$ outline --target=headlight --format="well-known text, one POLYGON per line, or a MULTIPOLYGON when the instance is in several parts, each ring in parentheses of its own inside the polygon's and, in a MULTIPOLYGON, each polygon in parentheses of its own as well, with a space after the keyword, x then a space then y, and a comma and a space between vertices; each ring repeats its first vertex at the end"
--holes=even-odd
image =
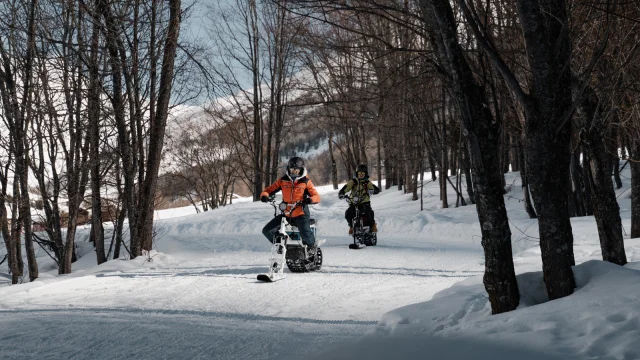
POLYGON ((279 208, 281 211, 285 211, 287 208, 287 204, 286 202, 282 202, 279 204, 279 208))

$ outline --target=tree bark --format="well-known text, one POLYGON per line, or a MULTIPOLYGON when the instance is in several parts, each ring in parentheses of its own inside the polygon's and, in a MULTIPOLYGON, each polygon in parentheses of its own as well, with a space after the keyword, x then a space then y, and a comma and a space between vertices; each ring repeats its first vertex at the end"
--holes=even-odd
MULTIPOLYGON (((526 166, 522 166, 520 171, 522 183, 522 188, 524 199, 524 204, 525 210, 531 219, 537 218, 537 214, 536 212, 531 198, 529 184, 527 179, 527 175, 526 166)), ((519 151, 520 160, 519 160, 522 165, 526 164, 526 153, 524 149, 521 149, 520 153, 519 151)))
POLYGON ((446 141, 447 136, 446 115, 446 99, 444 85, 442 88, 442 102, 441 125, 441 155, 440 178, 439 176, 440 184, 440 195, 442 203, 442 208, 448 208, 447 186, 448 170, 448 149, 446 141))
POLYGON ((131 145, 131 135, 126 122, 125 115, 124 100, 122 92, 122 67, 121 60, 118 55, 118 35, 117 24, 113 18, 108 0, 98 0, 98 12, 104 16, 106 28, 106 40, 111 68, 111 72, 113 93, 111 99, 118 136, 118 144, 119 154, 122 161, 122 171, 124 179, 123 197, 129 220, 129 227, 132 257, 141 255, 141 246, 138 235, 139 231, 138 225, 136 196, 134 195, 135 187, 135 167, 133 151, 131 145))
POLYGON ((156 107, 156 119, 150 123, 150 135, 146 168, 147 175, 142 186, 142 191, 138 224, 141 228, 140 234, 142 250, 148 251, 152 250, 153 234, 153 222, 157 182, 163 147, 174 72, 174 65, 179 36, 181 9, 181 0, 170 0, 169 5, 170 11, 168 28, 164 47, 159 92, 156 107))
POLYGON ((334 190, 338 190, 338 183, 337 166, 333 151, 333 131, 331 128, 329 131, 329 136, 328 145, 331 164, 331 175, 332 183, 334 190))
POLYGON ((261 101, 259 96, 260 92, 259 59, 259 45, 258 22, 256 0, 249 0, 251 33, 251 54, 253 81, 253 185, 252 189, 254 201, 259 200, 262 187, 262 164, 260 160, 262 151, 262 138, 261 101))
MULTIPOLYGON (((611 176, 608 156, 604 140, 606 133, 606 120, 603 115, 597 96, 591 87, 586 84, 584 92, 585 98, 579 105, 582 115, 582 128, 580 132, 583 146, 588 155, 590 170, 588 180, 590 184, 594 215, 598 229, 603 260, 622 265, 627 263, 622 234, 622 228, 619 208, 616 197, 611 176)), ((575 84, 574 90, 581 86, 583 84, 575 84)))
POLYGON ((630 157, 629 161, 631 173, 631 238, 640 238, 640 139, 631 139, 629 146, 630 153, 630 157))
POLYGON ((466 183, 467 193, 472 204, 475 204, 475 199, 473 186, 471 173, 468 159, 469 157, 467 146, 463 146, 462 152, 462 157, 461 162, 463 169, 466 183))
POLYGON ((423 12, 426 29, 440 64, 446 68, 451 80, 449 86, 461 116, 463 130, 470 152, 472 176, 476 198, 477 209, 482 235, 482 243, 485 255, 485 272, 483 280, 494 314, 514 310, 519 304, 519 293, 513 263, 511 243, 511 236, 496 159, 499 155, 498 136, 501 124, 497 123, 486 106, 487 100, 484 90, 476 81, 457 38, 456 24, 450 2, 446 0, 420 0, 423 12))
POLYGON ((459 4, 479 43, 498 69, 522 106, 525 114, 525 142, 527 177, 538 218, 544 278, 547 294, 551 300, 572 294, 575 287, 575 278, 571 267, 575 264, 573 252, 573 238, 568 209, 569 166, 570 114, 571 103, 570 44, 568 33, 569 22, 565 0, 552 1, 516 0, 531 75, 528 84, 529 94, 525 93, 518 80, 497 52, 480 31, 464 0, 458 0, 459 4))
POLYGON ((585 204, 584 191, 583 172, 579 164, 579 156, 580 152, 575 152, 571 154, 570 170, 572 185, 572 189, 574 196, 576 206, 576 210, 577 216, 586 216, 586 208, 585 204))
POLYGON ((552 300, 573 294, 575 286, 575 279, 571 268, 575 263, 573 252, 573 238, 567 203, 567 194, 569 174, 569 159, 570 127, 567 122, 563 123, 571 105, 570 44, 566 28, 568 23, 565 1, 560 0, 541 4, 534 0, 518 0, 518 11, 521 22, 532 74, 529 96, 522 99, 525 111, 525 126, 527 161, 527 173, 538 218, 544 278, 548 296, 552 300))
MULTIPOLYGON (((28 181, 29 163, 27 150, 28 146, 26 135, 31 112, 31 102, 32 92, 31 87, 35 46, 35 11, 38 0, 32 0, 29 5, 29 11, 27 29, 27 50, 23 60, 25 65, 22 74, 22 87, 21 91, 22 101, 17 100, 19 93, 14 78, 16 71, 14 61, 7 53, 4 44, 0 44, 3 65, 0 71, 0 89, 3 101, 3 112, 7 122, 15 155, 14 172, 14 201, 19 192, 19 212, 24 232, 25 246, 27 257, 30 281, 37 279, 39 274, 33 243, 32 222, 28 181)), ((18 231, 14 240, 17 249, 21 248, 19 242, 20 236, 18 231)), ((12 217, 12 225, 19 220, 12 217)), ((20 262, 22 256, 17 254, 20 262)))
POLYGON ((619 122, 617 112, 612 115, 612 124, 610 132, 610 135, 605 138, 609 138, 607 152, 609 155, 609 160, 611 164, 613 176, 616 184, 616 189, 622 188, 622 181, 620 175, 620 162, 618 137, 618 132, 619 122))
MULTIPOLYGON (((16 284, 19 282, 19 278, 22 274, 22 270, 18 268, 17 250, 16 245, 10 232, 8 224, 8 215, 5 209, 6 209, 5 196, 7 192, 7 180, 6 175, 9 171, 4 171, 1 180, 2 192, 0 195, 0 230, 5 243, 7 255, 8 266, 12 276, 12 284, 16 284)), ((8 165, 6 169, 8 170, 8 165)))
POLYGON ((17 268, 19 271, 19 276, 22 277, 24 270, 24 265, 22 251, 21 236, 23 223, 19 219, 20 189, 19 181, 18 176, 14 174, 13 196, 12 205, 13 213, 12 211, 11 228, 12 242, 14 246, 16 252, 16 256, 18 263, 17 268))
POLYGON ((92 32, 89 68, 89 82, 87 112, 88 110, 90 156, 91 176, 91 187, 92 209, 91 219, 92 227, 92 240, 96 249, 97 263, 101 264, 107 261, 104 249, 104 229, 102 223, 102 204, 100 191, 102 179, 100 169, 99 143, 100 139, 99 125, 100 119, 100 86, 99 61, 98 57, 100 33, 100 24, 99 17, 95 16, 92 32))

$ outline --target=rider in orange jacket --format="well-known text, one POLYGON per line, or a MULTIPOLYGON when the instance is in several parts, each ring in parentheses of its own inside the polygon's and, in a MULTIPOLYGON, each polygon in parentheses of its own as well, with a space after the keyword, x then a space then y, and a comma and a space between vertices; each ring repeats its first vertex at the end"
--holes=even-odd
POLYGON ((287 168, 287 173, 268 187, 264 189, 261 195, 261 202, 267 202, 269 196, 276 193, 281 190, 283 199, 289 206, 283 215, 275 216, 261 231, 269 241, 273 243, 273 238, 280 225, 282 216, 286 216, 289 223, 299 229, 302 242, 309 248, 315 247, 315 238, 310 226, 310 215, 308 207, 309 204, 315 204, 320 202, 320 197, 312 182, 307 176, 307 172, 304 166, 304 160, 299 157, 293 157, 288 161, 287 168))

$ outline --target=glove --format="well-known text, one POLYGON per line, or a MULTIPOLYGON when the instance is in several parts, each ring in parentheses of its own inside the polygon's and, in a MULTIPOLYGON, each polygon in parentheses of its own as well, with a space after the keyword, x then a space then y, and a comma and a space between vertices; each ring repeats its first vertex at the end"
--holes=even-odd
POLYGON ((372 189, 367 191, 369 192, 368 193, 370 196, 374 194, 374 190, 372 189))
POLYGON ((302 200, 303 205, 304 204, 310 204, 312 203, 312 199, 309 197, 308 197, 302 200))
POLYGON ((262 200, 260 201, 264 203, 268 202, 268 197, 266 196, 261 196, 260 200, 262 200))
POLYGON ((340 193, 339 195, 338 193, 338 198, 342 200, 343 199, 345 198, 345 194, 340 193))

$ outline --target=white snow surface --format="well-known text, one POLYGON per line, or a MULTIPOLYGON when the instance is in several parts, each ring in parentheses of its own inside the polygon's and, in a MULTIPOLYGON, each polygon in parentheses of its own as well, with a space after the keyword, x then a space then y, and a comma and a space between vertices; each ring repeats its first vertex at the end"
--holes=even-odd
MULTIPOLYGON (((111 260, 97 267, 92 245, 86 242, 88 228, 79 229, 79 258, 71 275, 59 275, 45 253, 39 250, 40 278, 33 282, 10 286, 7 273, 0 274, 0 359, 438 359, 640 359, 640 306, 640 240, 624 237, 629 264, 623 267, 602 262, 597 231, 593 217, 573 218, 577 288, 572 296, 548 302, 542 279, 537 221, 529 219, 524 211, 518 172, 506 174, 510 190, 505 196, 511 225, 515 266, 521 295, 520 307, 514 311, 492 316, 482 281, 484 260, 475 205, 441 209, 437 183, 427 182, 423 196, 425 210, 420 212, 420 203, 393 187, 371 198, 380 230, 378 246, 350 251, 344 212, 348 204, 337 199, 337 191, 330 186, 318 187, 323 200, 312 208, 312 216, 318 220, 318 238, 328 239, 323 247, 324 263, 320 271, 306 274, 286 273, 287 279, 274 283, 259 283, 255 275, 266 272, 270 246, 260 231, 274 214, 269 205, 244 199, 226 207, 196 215, 193 207, 158 211, 156 225, 159 235, 151 255, 130 260, 111 260)), ((623 188, 617 191, 625 231, 631 229, 628 169, 623 188)), ((455 204, 454 192, 450 192, 449 203, 455 204)))

